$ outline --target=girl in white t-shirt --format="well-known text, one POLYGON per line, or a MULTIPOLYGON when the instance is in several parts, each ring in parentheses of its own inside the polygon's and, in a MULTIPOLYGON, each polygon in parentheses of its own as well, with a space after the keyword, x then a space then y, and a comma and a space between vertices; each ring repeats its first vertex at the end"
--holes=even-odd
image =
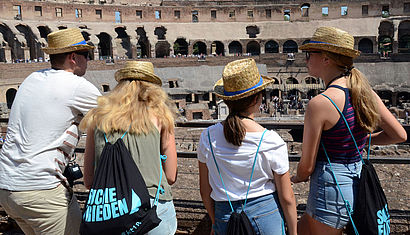
POLYGON ((296 234, 297 215, 295 199, 291 185, 288 171, 289 167, 287 148, 286 144, 276 132, 267 130, 253 120, 254 114, 259 111, 265 87, 274 80, 260 75, 254 59, 242 59, 230 63, 225 66, 222 78, 215 84, 214 89, 216 95, 222 98, 229 108, 229 114, 225 121, 211 126, 202 133, 198 151, 201 197, 212 222, 212 229, 211 234, 226 234, 228 220, 233 210, 240 213, 244 207, 246 199, 246 206, 244 210, 257 234, 285 234, 283 215, 285 219, 289 234, 296 234), (253 177, 250 182, 251 172, 253 177))

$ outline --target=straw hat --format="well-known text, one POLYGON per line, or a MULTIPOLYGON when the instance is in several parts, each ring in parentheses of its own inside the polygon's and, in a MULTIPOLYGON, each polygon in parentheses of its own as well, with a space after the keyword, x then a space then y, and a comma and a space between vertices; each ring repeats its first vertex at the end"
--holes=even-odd
POLYGON ((69 52, 94 49, 94 47, 87 44, 80 30, 76 28, 70 28, 68 29, 58 30, 47 35, 48 47, 44 48, 43 47, 43 51, 48 54, 60 54, 64 53, 69 52))
POLYGON ((228 100, 236 100, 247 97, 256 93, 264 89, 266 86, 274 81, 273 79, 259 74, 259 72, 254 59, 241 59, 229 63, 224 67, 222 78, 215 83, 214 87, 214 91, 216 95, 223 99, 228 100))
POLYGON ((354 58, 360 55, 359 51, 354 49, 354 40, 353 36, 342 30, 337 28, 331 27, 319 27, 315 32, 312 38, 308 43, 301 46, 299 50, 310 51, 319 50, 326 51, 354 58))
POLYGON ((160 78, 154 74, 154 67, 152 63, 151 62, 141 61, 127 61, 125 67, 118 70, 115 74, 115 78, 118 82, 124 79, 132 79, 145 81, 153 83, 162 86, 162 83, 160 78))

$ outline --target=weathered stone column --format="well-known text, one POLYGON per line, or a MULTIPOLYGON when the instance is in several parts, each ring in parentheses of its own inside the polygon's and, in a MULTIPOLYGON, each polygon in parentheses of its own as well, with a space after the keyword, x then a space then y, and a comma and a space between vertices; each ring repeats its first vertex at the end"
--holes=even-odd
POLYGON ((11 49, 9 46, 7 46, 4 48, 5 54, 5 60, 10 63, 12 62, 11 49))
POLYGON ((24 60, 30 59, 30 49, 27 45, 26 47, 23 47, 24 53, 24 60))

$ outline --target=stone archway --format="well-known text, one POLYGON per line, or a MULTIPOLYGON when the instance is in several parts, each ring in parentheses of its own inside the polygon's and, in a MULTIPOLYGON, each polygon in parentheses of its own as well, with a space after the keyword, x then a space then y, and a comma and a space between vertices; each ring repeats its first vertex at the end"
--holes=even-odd
POLYGON ((260 44, 256 41, 251 41, 247 43, 246 51, 247 53, 253 56, 258 55, 260 55, 260 44))
POLYGON ((165 41, 159 41, 155 46, 155 57, 157 58, 161 58, 168 57, 170 54, 170 45, 167 41, 163 40, 165 41))
POLYGON ((362 52, 360 53, 373 53, 373 43, 370 39, 366 38, 364 38, 360 40, 358 44, 358 50, 362 52))
POLYGON ((279 53, 279 45, 276 41, 272 40, 271 40, 265 43, 265 53, 279 53))
POLYGON ((292 40, 287 40, 283 45, 283 53, 297 53, 298 51, 298 46, 296 42, 292 40))
POLYGON ((115 39, 116 46, 117 50, 117 55, 115 56, 124 57, 130 59, 132 59, 132 48, 130 38, 126 31, 126 28, 124 27, 116 27, 115 30, 116 34, 117 32, 117 36, 115 39))
POLYGON ((225 56, 224 44, 222 42, 218 41, 214 41, 211 45, 211 54, 217 54, 215 55, 225 56))
POLYGON ((207 48, 205 43, 201 41, 197 41, 193 46, 193 51, 191 52, 195 55, 207 55, 207 48))
POLYGON ((0 26, 0 32, 2 35, 4 42, 7 42, 9 49, 8 53, 5 50, 5 54, 4 63, 7 59, 7 61, 15 61, 19 59, 24 59, 24 52, 21 44, 16 37, 9 27, 5 24, 1 23, 0 26))
POLYGON ((232 41, 228 46, 229 52, 229 54, 236 55, 241 55, 242 53, 242 46, 240 42, 236 41, 232 41))
POLYGON ((178 38, 174 43, 173 47, 174 51, 174 55, 188 55, 188 44, 186 40, 182 38, 178 38))
POLYGON ((42 50, 41 49, 41 45, 38 41, 38 39, 32 31, 30 27, 26 26, 28 25, 18 24, 20 25, 15 26, 18 31, 23 34, 27 44, 26 47, 28 47, 29 51, 30 52, 26 54, 24 58, 27 59, 33 60, 43 56, 42 50))
POLYGON ((98 47, 98 53, 100 57, 100 59, 105 59, 112 58, 113 54, 112 49, 112 39, 110 35, 104 32, 101 33, 95 36, 97 36, 99 40, 98 47))
POLYGON ((6 91, 6 100, 8 109, 11 109, 13 103, 17 92, 17 90, 13 88, 11 88, 6 91))
POLYGON ((398 29, 398 52, 401 53, 410 53, 410 21, 406 20, 408 21, 404 21, 400 22, 398 29))
POLYGON ((151 46, 149 42, 147 35, 146 37, 146 32, 144 28, 142 27, 138 27, 136 31, 138 36, 137 49, 137 57, 141 58, 145 58, 146 57, 150 58, 151 56, 150 49, 151 51, 151 46))

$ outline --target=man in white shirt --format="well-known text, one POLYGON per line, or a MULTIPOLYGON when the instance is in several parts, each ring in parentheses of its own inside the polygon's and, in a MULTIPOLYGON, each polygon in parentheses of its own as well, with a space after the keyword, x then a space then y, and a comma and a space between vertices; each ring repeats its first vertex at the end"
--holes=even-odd
POLYGON ((14 218, 25 234, 78 234, 81 220, 81 212, 76 198, 67 184, 67 180, 62 174, 72 156, 80 136, 77 126, 82 118, 89 110, 97 105, 97 97, 101 95, 97 88, 81 76, 85 74, 87 68, 88 52, 95 47, 87 45, 79 29, 72 28, 53 32, 48 35, 48 47, 42 50, 50 55, 51 69, 40 70, 29 75, 20 86, 13 102, 9 119, 6 141, 0 152, 0 203, 10 217, 14 218))

